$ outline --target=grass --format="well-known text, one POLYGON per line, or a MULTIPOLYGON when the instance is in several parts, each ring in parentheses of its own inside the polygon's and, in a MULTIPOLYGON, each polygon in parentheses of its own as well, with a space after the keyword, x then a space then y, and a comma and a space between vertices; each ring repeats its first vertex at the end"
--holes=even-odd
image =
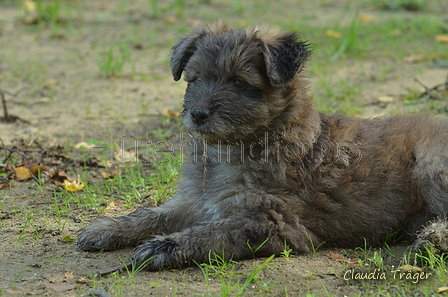
POLYGON ((209 263, 200 264, 199 266, 203 273, 205 279, 208 284, 210 277, 216 278, 220 281, 221 287, 220 296, 242 296, 246 293, 248 288, 251 283, 255 283, 263 290, 269 291, 269 284, 260 282, 258 282, 257 276, 260 272, 263 269, 271 262, 274 257, 274 254, 268 258, 259 266, 253 265, 249 274, 243 282, 241 278, 237 278, 237 275, 244 273, 242 272, 236 272, 236 266, 237 262, 230 260, 225 260, 224 256, 221 256, 215 253, 210 253, 209 259, 209 263))
MULTIPOLYGON (((57 0, 51 1, 35 0, 37 21, 29 26, 14 21, 12 32, 7 21, 0 23, 0 38, 12 36, 23 42, 19 46, 9 41, 0 55, 2 74, 0 88, 17 90, 23 87, 24 91, 8 103, 14 113, 26 114, 27 109, 35 107, 34 98, 51 97, 48 108, 58 105, 77 106, 73 111, 40 112, 53 120, 48 123, 46 119, 33 122, 36 126, 63 124, 66 113, 101 122, 107 114, 111 123, 119 119, 133 119, 134 115, 113 106, 121 104, 134 104, 142 121, 154 113, 152 97, 169 100, 171 94, 160 93, 153 95, 155 84, 162 90, 170 90, 178 85, 162 85, 169 76, 169 49, 179 35, 187 33, 199 23, 222 18, 231 23, 233 27, 243 27, 248 24, 275 23, 290 30, 301 31, 303 37, 314 44, 314 55, 308 66, 314 85, 312 89, 317 107, 323 112, 357 115, 367 108, 379 86, 396 81, 404 74, 398 70, 406 66, 417 75, 423 70, 430 69, 435 58, 446 58, 446 44, 434 42, 435 35, 447 33, 442 11, 443 1, 419 0, 373 0, 344 6, 346 2, 332 1, 316 2, 314 8, 305 8, 290 1, 281 1, 274 5, 267 1, 239 1, 174 0, 170 1, 149 0, 136 9, 129 1, 114 11, 114 0, 100 8, 81 7, 78 19, 67 18, 74 2, 57 0), (103 94, 102 90, 85 88, 92 83, 104 82, 108 78, 106 87, 115 99, 114 103, 100 101, 94 93, 103 94), (69 49, 48 60, 48 46, 69 49), (54 37, 73 25, 72 34, 65 33, 64 39, 48 39, 46 33, 50 31, 54 37), (145 93, 141 102, 133 97, 124 103, 120 96, 129 96, 134 92, 145 93), (411 55, 421 55, 423 60, 410 66, 404 59, 411 55), (325 35, 326 30, 340 32, 340 38, 325 35), (47 88, 47 81, 56 79, 63 83, 47 88), (86 79, 73 69, 95 74, 86 79), (145 78, 137 74, 137 67, 149 73, 145 78), (84 98, 90 98, 88 107, 82 106, 84 98), (76 94, 72 93, 71 84, 77 84, 76 94), (56 64, 65 62, 66 68, 62 70, 56 64), (373 17, 369 23, 362 17, 366 15, 373 17), (142 46, 139 51, 134 48, 135 43, 142 46), (39 51, 32 51, 37 43, 39 51), (410 15, 406 10, 417 11, 410 15)), ((120 212, 126 213, 146 202, 156 206, 171 197, 177 183, 181 156, 161 153, 152 143, 139 152, 145 160, 117 164, 121 173, 106 179, 93 176, 95 169, 74 167, 72 176, 79 174, 87 186, 83 192, 51 191, 46 184, 38 183, 31 185, 26 198, 18 198, 9 189, 1 190, 0 227, 15 236, 15 248, 37 248, 51 238, 60 241, 76 237, 76 230, 100 214, 113 215, 111 208, 117 204, 120 212), (49 233, 61 234, 52 238, 49 233)), ((264 281, 263 272, 272 269, 264 260, 237 262, 213 258, 199 270, 171 271, 169 279, 154 281, 153 274, 131 270, 122 275, 115 274, 108 278, 90 278, 92 287, 105 288, 107 283, 112 293, 118 296, 133 295, 142 283, 153 293, 184 294, 185 279, 197 277, 195 285, 208 283, 208 291, 203 294, 214 295, 213 286, 218 284, 220 296, 249 293, 268 296, 281 286, 285 296, 297 296, 301 293, 287 293, 309 285, 308 296, 339 296, 339 292, 330 284, 335 280, 343 284, 341 270, 353 268, 368 272, 378 269, 392 275, 392 271, 413 261, 408 253, 403 260, 402 252, 395 246, 386 245, 379 250, 364 246, 346 252, 361 259, 357 264, 337 263, 331 277, 314 268, 307 269, 307 278, 295 280, 289 287, 264 281)), ((440 286, 446 285, 447 267, 443 257, 427 252, 418 256, 425 272, 431 272, 433 277, 415 284, 408 280, 390 280, 386 282, 350 280, 338 288, 347 290, 347 295, 398 296, 414 295, 429 296, 440 286)), ((421 87, 416 83, 413 88, 404 88, 396 102, 409 113, 425 110, 436 113, 446 112, 444 100, 418 99, 421 87)), ((106 148, 93 152, 107 166, 111 151, 132 151, 132 143, 126 141, 123 148, 113 141, 108 144, 90 142, 106 148)), ((147 126, 150 136, 164 142, 172 139, 173 133, 169 127, 147 126)), ((59 253, 43 264, 59 270, 59 265, 76 265, 59 253)), ((296 263, 308 257, 301 255, 293 257, 286 242, 279 262, 296 263)), ((28 275, 27 268, 0 285, 0 294, 28 275)), ((323 247, 312 247, 313 258, 325 259, 323 247)), ((64 152, 69 154, 74 141, 68 136, 64 152)), ((78 283, 79 296, 85 294, 85 285, 78 283)), ((2 0, 0 4, 10 6, 14 1, 2 0)), ((2 179, 6 166, 2 164, 0 175, 2 179)), ((13 190, 22 186, 17 182, 13 182, 13 190)), ((24 162, 21 155, 13 163, 24 162)), ((67 131, 61 131, 62 135, 72 135, 67 131)), ((259 247, 252 247, 254 256, 259 247)), ((37 144, 45 147, 46 141, 37 144)))
POLYGON ((107 50, 102 52, 99 57, 97 61, 100 71, 101 76, 106 78, 121 77, 124 75, 125 66, 130 65, 131 69, 131 76, 136 74, 135 65, 129 45, 127 42, 121 42, 116 46, 112 46, 107 50))

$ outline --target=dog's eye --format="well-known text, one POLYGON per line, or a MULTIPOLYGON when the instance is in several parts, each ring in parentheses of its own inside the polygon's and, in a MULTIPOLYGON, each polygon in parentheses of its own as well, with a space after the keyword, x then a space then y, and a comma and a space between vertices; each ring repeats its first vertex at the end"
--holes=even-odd
POLYGON ((186 75, 184 78, 184 80, 188 83, 193 83, 197 81, 200 81, 201 79, 200 77, 196 75, 188 76, 186 75))
POLYGON ((238 88, 244 88, 247 84, 244 80, 240 79, 235 79, 234 81, 234 85, 238 88))

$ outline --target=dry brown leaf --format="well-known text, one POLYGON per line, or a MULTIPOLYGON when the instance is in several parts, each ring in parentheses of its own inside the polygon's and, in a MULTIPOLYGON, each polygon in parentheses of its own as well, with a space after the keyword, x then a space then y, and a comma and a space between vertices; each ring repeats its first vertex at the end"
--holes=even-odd
POLYGON ((49 181, 53 178, 58 171, 58 168, 56 167, 51 167, 47 170, 45 171, 40 174, 40 180, 45 183, 49 181))
POLYGON ((110 202, 108 206, 107 206, 105 210, 106 212, 117 208, 118 207, 118 203, 113 201, 111 202, 110 202))
POLYGON ((175 118, 179 116, 179 113, 169 109, 165 109, 161 111, 161 115, 166 117, 175 118))
POLYGON ((448 293, 448 287, 439 287, 436 292, 439 294, 444 294, 448 293))
POLYGON ((324 255, 330 258, 339 262, 345 262, 351 264, 357 264, 359 260, 357 259, 359 258, 353 258, 351 259, 339 254, 333 253, 327 253, 324 255))
POLYGON ((162 19, 162 21, 166 24, 175 24, 179 21, 178 20, 175 16, 168 16, 162 19))
POLYGON ((421 62, 427 59, 426 58, 424 55, 410 55, 406 57, 405 56, 405 61, 409 63, 416 63, 421 62))
MULTIPOLYGON (((121 173, 116 170, 106 171, 102 171, 100 170, 99 172, 101 175, 103 179, 107 179, 112 178, 118 175, 120 174, 118 173, 121 173)), ((114 166, 113 168, 115 168, 114 166)))
POLYGON ((107 179, 113 177, 112 173, 105 171, 99 171, 99 172, 101 175, 103 179, 107 179))
POLYGON ((443 43, 448 43, 448 34, 437 34, 435 38, 436 42, 443 43))
POLYGON ((65 171, 62 170, 58 172, 58 176, 59 176, 68 180, 69 180, 69 178, 65 171))
POLYGON ((26 180, 32 178, 32 175, 29 169, 23 166, 21 166, 16 168, 15 169, 15 175, 18 180, 26 180))
POLYGON ((30 168, 31 173, 35 176, 38 176, 40 172, 41 173, 48 170, 48 167, 44 165, 35 165, 30 168))
POLYGON ((114 155, 115 160, 124 163, 136 162, 135 153, 134 151, 125 151, 120 149, 116 151, 114 155))
POLYGON ((9 181, 7 181, 3 183, 0 185, 0 190, 6 187, 9 183, 9 181))

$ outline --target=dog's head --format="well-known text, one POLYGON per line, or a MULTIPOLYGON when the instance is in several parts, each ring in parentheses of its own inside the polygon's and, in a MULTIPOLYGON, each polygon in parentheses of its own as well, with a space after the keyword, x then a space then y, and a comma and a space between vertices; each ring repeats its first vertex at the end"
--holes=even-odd
POLYGON ((179 81, 184 71, 184 77, 188 84, 185 96, 183 115, 183 123, 196 139, 215 143, 219 140, 226 141, 241 140, 262 130, 268 130, 271 123, 287 106, 297 85, 296 78, 310 52, 306 43, 297 40, 296 34, 282 32, 278 29, 265 27, 242 30, 231 30, 225 23, 218 23, 209 27, 196 30, 191 35, 184 37, 172 49, 171 68, 174 79, 179 81))

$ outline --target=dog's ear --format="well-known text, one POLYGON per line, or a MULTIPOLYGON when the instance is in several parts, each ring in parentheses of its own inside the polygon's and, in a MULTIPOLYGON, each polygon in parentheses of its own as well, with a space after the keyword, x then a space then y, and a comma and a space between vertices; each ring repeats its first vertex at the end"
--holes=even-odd
POLYGON ((210 36, 219 35, 230 30, 229 26, 225 23, 221 21, 217 21, 209 26, 197 29, 191 35, 183 37, 181 39, 177 44, 172 47, 171 52, 172 56, 171 57, 170 65, 172 72, 173 77, 175 81, 178 81, 181 77, 186 64, 191 57, 194 53, 197 48, 198 42, 204 38, 210 36))
POLYGON ((196 41, 201 38, 200 34, 193 35, 182 37, 180 41, 175 45, 171 49, 172 53, 170 65, 173 77, 175 81, 178 81, 181 77, 186 64, 196 49, 196 41))
POLYGON ((301 69, 305 61, 311 53, 309 46, 306 42, 298 41, 295 32, 281 36, 272 42, 264 42, 263 52, 267 75, 272 86, 276 87, 280 87, 290 82, 301 69))

